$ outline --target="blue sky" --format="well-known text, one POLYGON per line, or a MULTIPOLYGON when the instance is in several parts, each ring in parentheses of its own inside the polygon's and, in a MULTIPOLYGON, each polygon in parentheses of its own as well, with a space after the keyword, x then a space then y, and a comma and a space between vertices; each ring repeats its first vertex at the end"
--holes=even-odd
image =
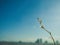
POLYGON ((60 35, 59 37, 60 33, 60 1, 58 0, 4 0, 0 1, 0 11, 1 9, 0 14, 0 41, 20 41, 18 40, 25 41, 34 41, 38 38, 41 38, 45 40, 51 40, 51 39, 48 33, 41 29, 40 30, 40 26, 37 20, 38 17, 42 19, 44 24, 47 29, 47 30, 51 31, 53 35, 56 40, 60 40, 60 35))

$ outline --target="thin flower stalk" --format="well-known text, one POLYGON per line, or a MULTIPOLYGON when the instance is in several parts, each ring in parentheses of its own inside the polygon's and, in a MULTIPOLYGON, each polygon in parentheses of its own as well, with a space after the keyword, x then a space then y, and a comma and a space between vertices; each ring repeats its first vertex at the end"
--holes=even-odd
POLYGON ((50 35, 53 42, 53 45, 55 45, 55 41, 50 31, 46 30, 46 29, 42 23, 42 20, 38 18, 37 17, 39 24, 40 22, 40 27, 43 29, 50 35))

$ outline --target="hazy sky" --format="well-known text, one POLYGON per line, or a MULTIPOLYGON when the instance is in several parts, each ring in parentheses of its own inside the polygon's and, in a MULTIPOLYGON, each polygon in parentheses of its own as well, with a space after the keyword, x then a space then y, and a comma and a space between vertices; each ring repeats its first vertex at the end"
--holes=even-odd
POLYGON ((47 30, 51 31, 55 39, 58 40, 56 39, 60 40, 60 1, 58 0, 0 0, 0 41, 20 41, 18 40, 25 41, 34 41, 38 38, 46 39, 47 40, 51 40, 51 39, 48 33, 41 29, 40 30, 40 26, 37 20, 38 17, 42 19, 45 26, 47 30))

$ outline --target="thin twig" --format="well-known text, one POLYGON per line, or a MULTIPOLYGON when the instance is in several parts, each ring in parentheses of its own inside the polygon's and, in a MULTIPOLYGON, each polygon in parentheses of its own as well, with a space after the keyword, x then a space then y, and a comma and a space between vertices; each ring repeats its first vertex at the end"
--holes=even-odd
POLYGON ((42 23, 42 20, 38 18, 37 18, 40 24, 42 29, 44 29, 47 33, 48 31, 48 33, 51 37, 52 41, 53 39, 53 44, 55 45, 55 41, 50 31, 46 30, 42 23))

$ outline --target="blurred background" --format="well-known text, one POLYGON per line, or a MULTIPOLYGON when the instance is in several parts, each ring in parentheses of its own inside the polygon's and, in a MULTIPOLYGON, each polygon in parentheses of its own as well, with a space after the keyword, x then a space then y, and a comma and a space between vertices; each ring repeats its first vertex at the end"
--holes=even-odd
POLYGON ((48 33, 41 29, 40 30, 40 25, 37 20, 38 17, 42 19, 43 20, 43 24, 44 24, 47 30, 51 32, 55 40, 56 42, 56 40, 60 41, 60 35, 59 37, 60 33, 60 0, 0 0, 0 41, 12 41, 19 42, 17 41, 30 42, 34 42, 38 39, 42 38, 44 42, 46 39, 48 42, 52 42, 51 38, 48 33))

